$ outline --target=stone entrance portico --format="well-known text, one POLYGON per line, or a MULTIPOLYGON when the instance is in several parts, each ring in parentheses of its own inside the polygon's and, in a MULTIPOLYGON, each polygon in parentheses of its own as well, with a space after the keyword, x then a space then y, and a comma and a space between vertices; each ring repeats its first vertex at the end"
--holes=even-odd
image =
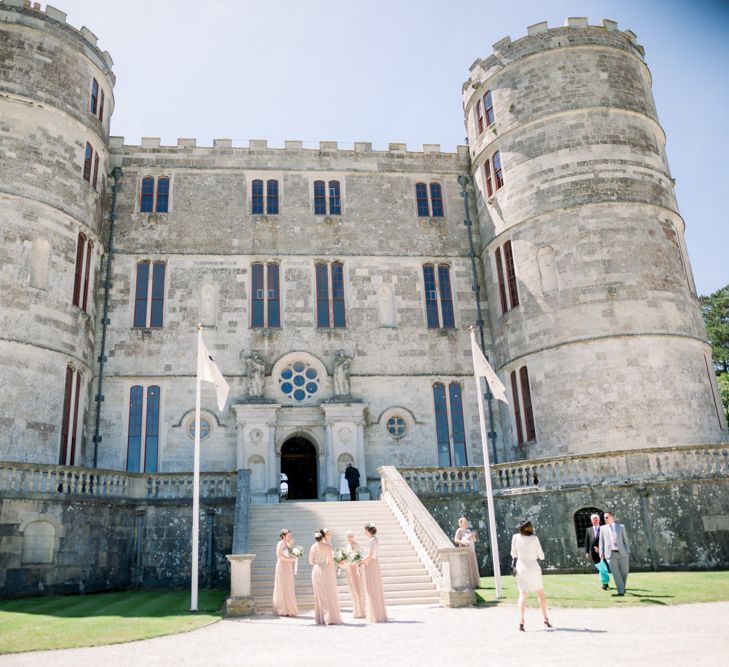
POLYGON ((276 403, 254 401, 232 405, 236 420, 236 459, 237 469, 247 468, 251 470, 251 499, 253 503, 278 502, 279 496, 282 446, 291 438, 300 437, 307 439, 315 447, 317 459, 318 498, 339 498, 340 475, 349 461, 358 468, 362 481, 367 479, 364 445, 364 431, 366 403, 354 401, 335 400, 315 406, 286 406, 276 403))

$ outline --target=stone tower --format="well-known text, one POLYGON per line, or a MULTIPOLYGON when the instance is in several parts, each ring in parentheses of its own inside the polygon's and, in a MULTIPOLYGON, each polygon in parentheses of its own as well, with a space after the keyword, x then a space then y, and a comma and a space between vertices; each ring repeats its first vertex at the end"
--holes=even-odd
POLYGON ((66 24, 64 14, 49 5, 43 13, 39 4, 9 0, 0 4, 0 288, 0 383, 4 394, 0 404, 0 424, 3 435, 3 457, 8 460, 46 463, 83 464, 84 413, 89 411, 92 375, 96 278, 103 250, 100 233, 108 167, 108 125, 114 107, 112 61, 108 53, 98 50, 96 37, 85 27, 78 30, 66 24))
POLYGON ((527 36, 513 42, 507 37, 494 45, 494 54, 473 64, 464 88, 464 106, 478 207, 496 365, 506 384, 511 405, 504 408, 505 441, 512 443, 514 459, 693 443, 715 443, 727 438, 707 342, 684 241, 684 222, 679 213, 665 150, 665 134, 659 123, 651 91, 651 75, 634 34, 605 19, 601 26, 589 26, 586 19, 572 18, 563 27, 548 29, 546 22, 530 26, 527 36))

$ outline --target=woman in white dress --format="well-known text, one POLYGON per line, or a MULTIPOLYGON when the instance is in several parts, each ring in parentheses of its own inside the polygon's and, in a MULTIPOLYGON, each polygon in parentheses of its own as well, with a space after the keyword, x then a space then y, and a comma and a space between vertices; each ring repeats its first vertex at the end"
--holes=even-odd
POLYGON ((530 520, 526 519, 517 525, 518 532, 512 536, 511 555, 516 561, 516 577, 519 594, 518 606, 520 618, 519 631, 525 631, 524 622, 524 612, 528 593, 535 592, 538 598, 544 621, 545 628, 552 628, 547 615, 547 605, 543 587, 541 568, 537 561, 545 558, 543 551, 538 538, 535 534, 530 520))

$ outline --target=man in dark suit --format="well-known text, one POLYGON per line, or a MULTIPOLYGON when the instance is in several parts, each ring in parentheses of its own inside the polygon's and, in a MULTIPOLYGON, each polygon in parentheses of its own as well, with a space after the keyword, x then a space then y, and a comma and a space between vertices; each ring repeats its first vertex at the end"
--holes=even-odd
POLYGON ((359 471, 350 463, 348 463, 345 472, 345 478, 348 483, 351 501, 357 501, 356 492, 359 485, 360 475, 359 471))
POLYGON ((591 514, 591 526, 587 527, 584 542, 584 547, 587 558, 591 560, 598 571, 603 590, 609 590, 609 574, 606 563, 600 558, 599 549, 600 527, 600 518, 598 514, 591 514))

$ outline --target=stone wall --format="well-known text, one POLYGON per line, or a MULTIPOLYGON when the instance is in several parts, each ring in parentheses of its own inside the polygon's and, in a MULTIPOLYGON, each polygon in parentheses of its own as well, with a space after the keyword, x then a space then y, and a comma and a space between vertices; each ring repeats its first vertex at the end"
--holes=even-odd
MULTIPOLYGON (((632 570, 689 569, 729 569, 729 479, 725 477, 695 481, 633 483, 593 486, 548 491, 526 490, 496 496, 495 505, 502 575, 509 573, 511 537, 519 520, 524 516, 532 519, 546 556, 542 565, 544 572, 594 572, 592 566, 587 563, 582 546, 583 532, 578 543, 574 525, 574 513, 581 508, 590 507, 614 511, 618 522, 626 526, 631 546, 630 566, 632 570)), ((487 517, 487 502, 484 494, 474 493, 428 494, 418 493, 420 499, 446 533, 454 535, 459 516, 465 515, 479 533, 477 553, 482 575, 492 574, 487 517)))
MULTIPOLYGON (((185 588, 190 582, 191 504, 189 500, 137 500, 118 498, 74 498, 47 494, 40 497, 14 497, 7 493, 0 503, 0 597, 47 594, 84 593, 135 588, 185 588)), ((235 507, 235 498, 201 500, 199 564, 200 586, 228 587, 229 567, 224 555, 231 553, 235 507), (212 568, 207 552, 212 525, 212 568)))

